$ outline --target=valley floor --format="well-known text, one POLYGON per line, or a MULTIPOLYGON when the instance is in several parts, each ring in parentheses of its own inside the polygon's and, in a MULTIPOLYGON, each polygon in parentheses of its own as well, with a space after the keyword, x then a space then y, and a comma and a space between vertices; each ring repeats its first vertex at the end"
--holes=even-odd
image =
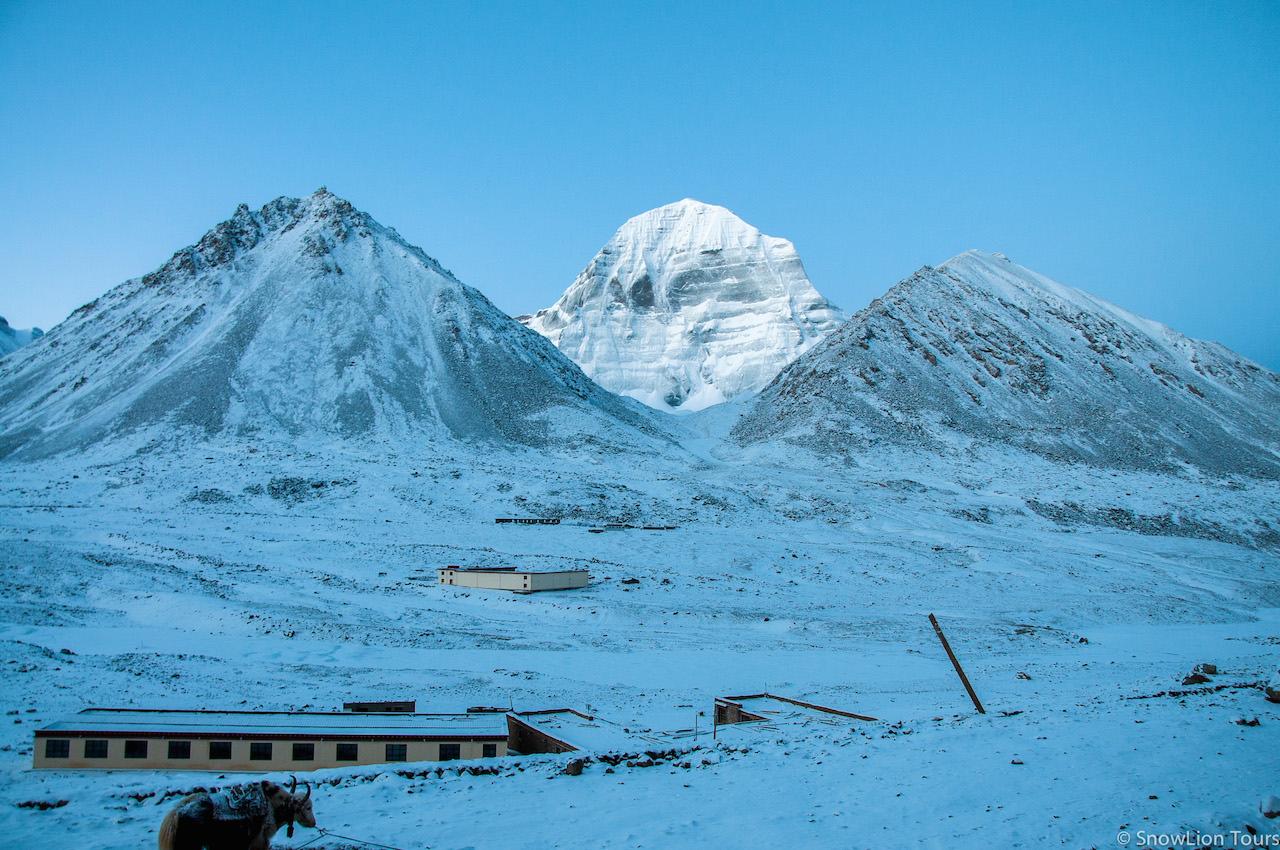
POLYGON ((1278 824, 1259 815, 1259 801, 1280 791, 1280 711, 1260 691, 1280 658, 1280 600, 1270 528, 1280 528, 1274 485, 1062 469, 1024 458, 900 459, 804 471, 767 456, 725 458, 708 447, 690 475, 657 458, 623 468, 587 460, 544 462, 488 456, 402 458, 227 448, 186 456, 156 454, 31 464, 0 471, 0 825, 7 847, 147 847, 175 792, 249 775, 33 772, 32 731, 87 706, 332 710, 354 699, 416 699, 420 711, 460 711, 471 705, 579 708, 635 732, 634 763, 646 749, 677 749, 679 756, 644 767, 590 760, 580 777, 560 772, 570 756, 500 757, 496 774, 474 775, 430 763, 316 772, 315 813, 330 836, 303 829, 276 847, 349 848, 357 838, 393 847, 698 847, 712 840, 745 847, 1058 846, 1162 846, 1188 833, 1231 846, 1280 846, 1278 824), (589 566, 593 584, 584 590, 524 596, 438 587, 434 569, 446 565, 589 566), (784 723, 708 731, 714 697, 765 690, 879 718, 876 722, 784 723), (989 713, 976 715, 928 623, 935 612, 989 713), (562 515, 559 527, 495 527, 494 516, 562 515), (674 531, 587 531, 608 519, 678 525, 674 531), (1182 687, 1180 680, 1200 661, 1220 669, 1207 685, 1182 687), (20 803, 63 800, 46 811, 20 803))

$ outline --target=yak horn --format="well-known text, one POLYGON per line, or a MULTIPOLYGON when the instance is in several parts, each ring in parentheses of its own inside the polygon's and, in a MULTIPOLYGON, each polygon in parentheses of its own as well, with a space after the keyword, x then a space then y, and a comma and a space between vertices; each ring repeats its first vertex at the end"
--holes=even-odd
POLYGON ((306 791, 305 795, 300 802, 304 803, 309 799, 311 792, 311 788, 309 782, 304 782, 305 791, 306 791))
POLYGON ((289 793, 291 797, 296 789, 297 782, 296 777, 291 775, 292 782, 289 793))

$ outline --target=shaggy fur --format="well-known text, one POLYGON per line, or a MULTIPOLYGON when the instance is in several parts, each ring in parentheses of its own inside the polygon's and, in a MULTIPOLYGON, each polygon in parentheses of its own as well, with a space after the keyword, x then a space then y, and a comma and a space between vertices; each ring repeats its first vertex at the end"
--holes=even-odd
POLYGON ((316 823, 312 810, 309 785, 304 795, 294 795, 296 780, 288 791, 275 783, 266 781, 213 794, 202 792, 190 795, 179 801, 163 820, 158 835, 158 850, 269 850, 270 840, 280 827, 294 822, 307 827, 315 827, 316 823))

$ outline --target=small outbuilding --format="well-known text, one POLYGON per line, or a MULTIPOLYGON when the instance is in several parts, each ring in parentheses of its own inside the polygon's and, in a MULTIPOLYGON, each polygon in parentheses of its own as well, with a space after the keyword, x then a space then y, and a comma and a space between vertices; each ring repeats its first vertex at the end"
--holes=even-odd
POLYGON ((514 754, 559 753, 579 751, 603 751, 625 749, 636 746, 640 742, 635 735, 613 722, 569 708, 558 708, 529 711, 512 711, 506 715, 509 733, 509 751, 514 754))
POLYGON ((439 585, 482 589, 505 590, 520 593, 583 588, 589 584, 589 571, 584 569, 540 572, 530 571, 519 571, 514 568, 466 568, 452 565, 438 569, 439 585))
POLYGON ((714 700, 714 721, 716 725, 728 725, 757 722, 805 722, 814 720, 826 723, 841 723, 849 719, 874 722, 876 718, 767 693, 720 697, 714 700))

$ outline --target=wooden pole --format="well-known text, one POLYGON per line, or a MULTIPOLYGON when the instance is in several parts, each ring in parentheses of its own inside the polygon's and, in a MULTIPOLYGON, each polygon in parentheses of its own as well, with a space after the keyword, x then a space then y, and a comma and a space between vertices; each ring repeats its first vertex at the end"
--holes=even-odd
POLYGON ((930 613, 928 617, 949 658, 962 682, 978 713, 985 714, 984 709, 954 654, 934 615, 930 613))

